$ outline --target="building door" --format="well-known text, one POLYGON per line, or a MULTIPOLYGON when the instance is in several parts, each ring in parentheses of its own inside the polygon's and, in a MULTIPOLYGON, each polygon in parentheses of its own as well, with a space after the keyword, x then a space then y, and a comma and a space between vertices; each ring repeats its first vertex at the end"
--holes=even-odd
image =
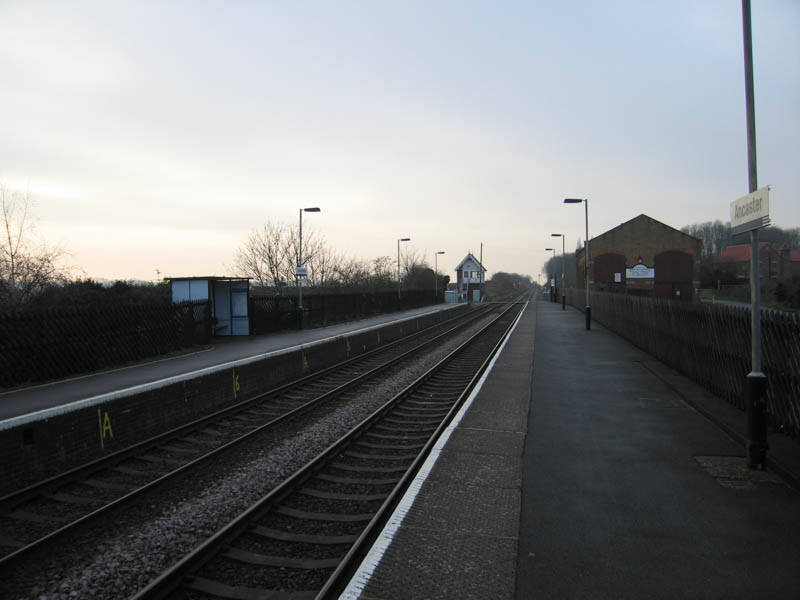
POLYGON ((654 291, 655 297, 674 300, 693 301, 693 259, 690 254, 676 250, 671 250, 656 255, 654 263, 655 271, 654 291))
POLYGON ((231 335, 249 335, 250 332, 248 310, 248 294, 249 283, 246 281, 234 281, 230 282, 231 292, 231 335))
POLYGON ((217 321, 215 325, 214 335, 219 336, 228 336, 232 335, 231 322, 231 305, 230 282, 224 281, 214 281, 214 315, 217 321))
POLYGON ((623 255, 614 253, 605 253, 592 258, 594 275, 594 289, 600 291, 605 291, 617 293, 625 293, 626 287, 626 260, 623 255))

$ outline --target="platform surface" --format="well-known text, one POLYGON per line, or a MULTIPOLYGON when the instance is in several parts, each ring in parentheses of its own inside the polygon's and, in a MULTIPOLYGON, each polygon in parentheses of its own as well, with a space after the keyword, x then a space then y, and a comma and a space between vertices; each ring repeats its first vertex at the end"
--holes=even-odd
POLYGON ((141 362, 134 365, 0 393, 0 421, 99 396, 217 366, 272 352, 304 345, 374 327, 381 326, 394 321, 418 317, 429 313, 454 308, 457 304, 442 304, 380 315, 360 320, 312 329, 286 331, 267 335, 216 338, 210 348, 171 358, 141 362))
MULTIPOLYGON (((438 456, 415 483, 410 504, 397 511, 344 597, 377 600, 420 598, 514 598, 521 600, 540 598, 800 598, 800 493, 774 472, 749 472, 744 462, 744 414, 716 398, 598 324, 585 332, 583 314, 572 308, 542 301, 530 306, 460 423, 452 429, 438 456)), ((771 435, 771 458, 787 474, 800 474, 800 443, 771 435)))

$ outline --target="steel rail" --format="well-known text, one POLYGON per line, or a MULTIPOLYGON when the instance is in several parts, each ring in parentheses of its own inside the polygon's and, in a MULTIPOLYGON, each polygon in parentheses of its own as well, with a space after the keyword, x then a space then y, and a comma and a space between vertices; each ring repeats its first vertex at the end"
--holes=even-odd
POLYGON ((430 339, 370 369, 287 412, 265 422, 172 470, 126 493, 0 558, 0 568, 4 568, 46 544, 111 511, 158 487, 254 436, 303 414, 356 386, 361 384, 425 348, 436 343, 484 315, 492 309, 459 316, 323 370, 303 377, 179 427, 47 480, 0 499, 4 514, 25 503, 42 497, 48 492, 83 480, 89 476, 161 445, 165 442, 184 436, 233 413, 242 411, 255 403, 262 402, 266 399, 307 385, 347 366, 368 360, 448 325, 454 326, 430 339))
MULTIPOLYGON (((296 490, 368 429, 377 423, 403 400, 426 383, 468 349, 517 304, 512 304, 492 321, 429 369, 422 375, 312 460, 173 565, 134 596, 132 600, 160 600, 166 598, 181 585, 185 578, 211 560, 217 553, 250 528, 252 522, 264 516, 296 490)), ((347 572, 385 518, 390 514, 405 488, 416 473, 438 437, 470 392, 512 327, 513 321, 504 330, 478 368, 472 375, 458 397, 410 467, 357 540, 335 572, 336 578, 324 586, 325 594, 338 585, 341 577, 347 572)))

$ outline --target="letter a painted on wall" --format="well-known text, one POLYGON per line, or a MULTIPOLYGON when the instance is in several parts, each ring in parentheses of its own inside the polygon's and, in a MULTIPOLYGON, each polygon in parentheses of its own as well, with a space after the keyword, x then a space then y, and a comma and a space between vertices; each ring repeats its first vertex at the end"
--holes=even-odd
POLYGON ((98 421, 100 429, 100 435, 101 449, 104 449, 104 444, 106 437, 113 440, 113 432, 112 428, 109 414, 107 412, 103 413, 100 408, 98 411, 98 421))

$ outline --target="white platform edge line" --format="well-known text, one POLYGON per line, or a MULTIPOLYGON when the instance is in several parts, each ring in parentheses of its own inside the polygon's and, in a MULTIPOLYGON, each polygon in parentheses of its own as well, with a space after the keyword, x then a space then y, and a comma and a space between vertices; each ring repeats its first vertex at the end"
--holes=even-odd
POLYGON ((480 392, 485 382, 529 305, 527 301, 525 306, 516 319, 510 332, 471 393, 458 412, 451 423, 442 433, 435 443, 433 448, 383 529, 339 598, 343 600, 358 600, 381 561, 386 551, 393 541, 405 517, 413 505, 421 488, 438 460, 452 433, 457 427, 474 400, 480 392))
POLYGON ((245 365, 272 357, 300 350, 336 340, 371 331, 391 324, 400 323, 431 314, 438 311, 447 310, 449 306, 421 313, 385 323, 375 325, 302 344, 265 353, 243 358, 150 382, 87 398, 78 400, 59 406, 43 409, 30 413, 13 417, 0 421, 0 431, 14 428, 31 422, 56 416, 117 399, 160 388, 169 385, 219 371, 245 365))

